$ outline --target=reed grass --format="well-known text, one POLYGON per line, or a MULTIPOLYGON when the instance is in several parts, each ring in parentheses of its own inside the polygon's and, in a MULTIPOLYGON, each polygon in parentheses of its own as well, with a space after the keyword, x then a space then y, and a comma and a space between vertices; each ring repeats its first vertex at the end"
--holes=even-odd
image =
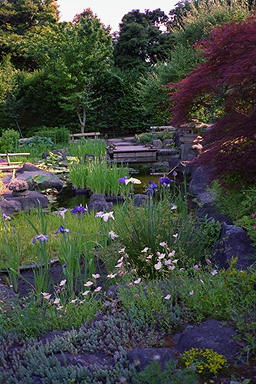
POLYGON ((84 156, 89 154, 94 156, 98 158, 103 158, 106 154, 106 144, 105 140, 97 139, 82 139, 77 143, 70 143, 68 146, 68 152, 71 156, 75 156, 81 158, 85 157, 84 156))
MULTIPOLYGON (((64 225, 65 227, 70 229, 70 235, 80 239, 79 240, 83 245, 82 252, 92 252, 95 244, 101 241, 101 235, 99 230, 100 226, 100 221, 95 219, 93 214, 87 214, 79 216, 74 215, 69 211, 66 212, 64 224, 61 217, 53 213, 47 214, 47 235, 49 235, 49 242, 46 244, 50 259, 58 258, 60 254, 60 249, 62 245, 62 237, 59 235, 54 235, 60 225, 64 225)), ((36 247, 33 246, 32 241, 34 234, 27 219, 36 227, 38 227, 38 218, 37 211, 32 211, 28 213, 21 212, 8 223, 9 230, 6 232, 2 224, 0 226, 0 243, 1 247, 0 260, 0 268, 3 269, 11 267, 13 266, 9 264, 13 262, 9 259, 8 247, 3 246, 6 244, 12 244, 14 237, 13 233, 15 233, 15 241, 18 248, 19 246, 19 256, 21 265, 27 265, 38 262, 38 253, 36 247)))
POLYGON ((70 166, 70 178, 73 185, 77 188, 83 188, 88 187, 95 193, 99 193, 107 195, 118 195, 122 190, 122 185, 118 185, 118 179, 125 176, 128 176, 128 169, 122 166, 118 167, 114 162, 111 166, 105 161, 100 161, 95 160, 87 162, 86 164, 75 164, 70 166))

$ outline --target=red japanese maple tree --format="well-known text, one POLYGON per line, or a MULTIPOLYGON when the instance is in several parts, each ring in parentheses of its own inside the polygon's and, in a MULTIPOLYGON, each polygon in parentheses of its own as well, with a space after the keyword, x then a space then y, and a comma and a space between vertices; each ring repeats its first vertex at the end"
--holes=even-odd
POLYGON ((193 109, 197 106, 204 105, 217 96, 223 99, 224 117, 218 119, 212 129, 205 134, 205 143, 204 150, 199 158, 199 162, 214 165, 216 170, 215 175, 221 178, 228 174, 238 173, 244 179, 248 181, 256 180, 256 16, 253 16, 241 24, 227 24, 214 29, 207 40, 202 41, 198 46, 200 52, 206 60, 196 68, 185 78, 176 84, 171 83, 167 86, 174 92, 171 97, 174 104, 172 111, 173 115, 172 124, 179 124, 191 119, 193 109))

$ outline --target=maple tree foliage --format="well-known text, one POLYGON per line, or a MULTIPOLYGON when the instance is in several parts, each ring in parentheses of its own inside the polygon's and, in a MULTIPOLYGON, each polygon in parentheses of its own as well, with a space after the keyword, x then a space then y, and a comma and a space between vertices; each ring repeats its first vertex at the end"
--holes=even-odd
POLYGON ((204 150, 200 156, 198 161, 210 163, 215 166, 215 174, 223 178, 226 174, 239 173, 241 177, 249 181, 256 180, 256 167, 255 163, 256 147, 256 18, 255 15, 240 24, 227 24, 214 29, 207 40, 200 42, 197 47, 205 60, 186 77, 176 84, 169 83, 168 87, 173 93, 170 99, 174 102, 172 111, 173 115, 172 124, 180 124, 187 121, 193 117, 193 111, 201 107, 209 107, 216 96, 223 100, 223 116, 216 121, 212 129, 206 133, 204 150))

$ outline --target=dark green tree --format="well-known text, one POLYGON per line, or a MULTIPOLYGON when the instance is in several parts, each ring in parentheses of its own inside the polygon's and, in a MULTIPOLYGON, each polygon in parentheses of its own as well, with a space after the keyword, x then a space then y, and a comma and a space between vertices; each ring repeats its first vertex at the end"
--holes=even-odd
POLYGON ((115 65, 123 69, 135 69, 142 70, 160 61, 165 61, 169 55, 173 45, 173 35, 163 30, 166 25, 168 18, 163 11, 157 9, 152 11, 147 10, 143 13, 138 10, 133 10, 124 16, 120 25, 120 33, 115 38, 115 44, 114 55, 115 65))
POLYGON ((76 17, 73 23, 62 23, 37 29, 37 33, 31 33, 24 42, 21 48, 29 57, 33 57, 39 67, 47 74, 49 87, 54 89, 54 93, 58 94, 58 105, 65 111, 78 118, 80 126, 82 132, 84 132, 88 113, 93 111, 98 105, 99 99, 96 94, 95 87, 95 83, 97 78, 107 71, 111 64, 112 54, 112 40, 109 32, 93 14, 90 10, 86 10, 82 15, 76 17))
POLYGON ((57 1, 53 0, 2 0, 0 3, 0 58, 9 53, 13 56, 12 60, 15 65, 21 68, 30 67, 32 63, 24 62, 23 56, 17 53, 17 44, 24 36, 28 32, 39 26, 46 25, 50 23, 56 23, 58 20, 58 6, 57 1))

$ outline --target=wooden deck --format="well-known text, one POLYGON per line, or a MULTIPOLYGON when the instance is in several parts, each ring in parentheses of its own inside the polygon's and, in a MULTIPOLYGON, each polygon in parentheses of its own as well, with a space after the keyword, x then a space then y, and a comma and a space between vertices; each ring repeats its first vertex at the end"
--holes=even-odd
POLYGON ((157 159, 157 150, 153 148, 146 147, 141 145, 125 145, 124 143, 120 143, 120 145, 118 145, 113 149, 109 149, 108 153, 109 153, 110 158, 117 162, 137 163, 148 162, 155 162, 157 159))

